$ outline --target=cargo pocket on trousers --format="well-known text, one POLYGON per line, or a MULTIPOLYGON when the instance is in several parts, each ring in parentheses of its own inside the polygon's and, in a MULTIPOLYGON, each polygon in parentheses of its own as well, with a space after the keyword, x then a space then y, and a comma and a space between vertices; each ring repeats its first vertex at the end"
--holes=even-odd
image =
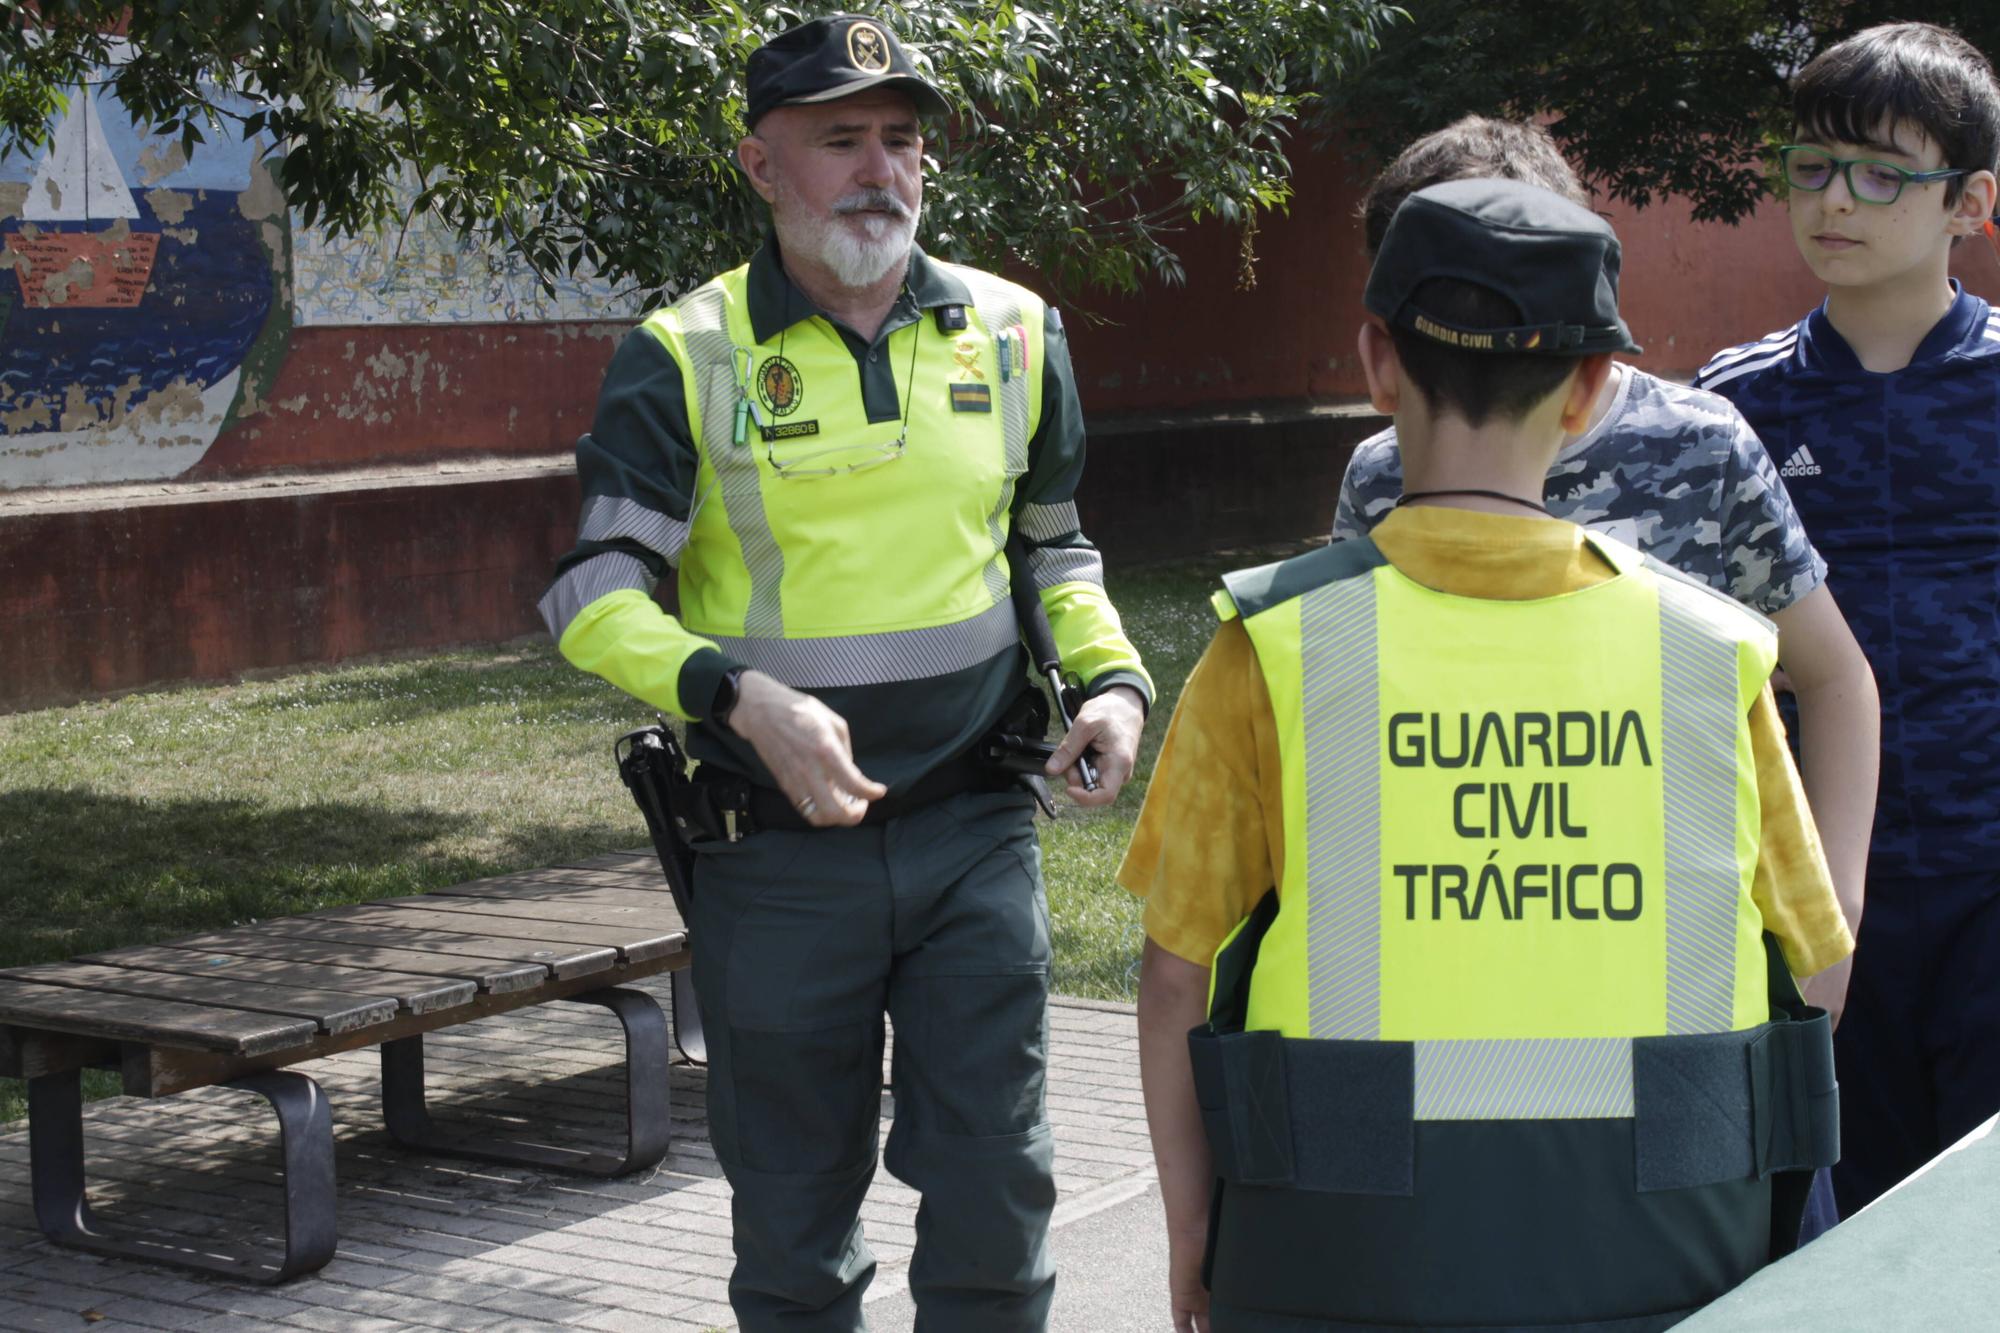
POLYGON ((829 1174, 852 1170, 875 1156, 881 1107, 881 1035, 877 1023, 868 1022, 803 1032, 732 1028, 730 1034, 732 1079, 728 1092, 741 1160, 755 1171, 786 1174, 829 1174))

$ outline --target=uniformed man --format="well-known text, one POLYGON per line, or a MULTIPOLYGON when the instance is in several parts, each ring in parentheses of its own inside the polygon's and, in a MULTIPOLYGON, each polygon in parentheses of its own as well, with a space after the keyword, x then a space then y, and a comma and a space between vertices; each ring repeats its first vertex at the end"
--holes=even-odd
POLYGON ((885 1010, 896 1034, 888 1168, 923 1194, 909 1279, 925 1326, 961 1330, 1042 1328, 1053 1287, 1045 1234, 1054 1197, 1043 1093, 1049 937, 1030 796, 970 757, 1024 693, 1024 665, 1009 579, 1033 581, 1083 704, 1049 767, 1082 805, 1110 802, 1130 772, 1152 687, 1103 590, 1099 556, 1079 531, 1073 498, 1083 462, 1083 430, 1060 317, 1024 287, 929 258, 913 242, 922 195, 922 117, 950 110, 889 30, 874 20, 834 15, 786 31, 752 54, 740 168, 771 210, 772 233, 754 257, 652 316, 620 346, 578 457, 584 497, 579 538, 542 607, 567 659, 682 719, 726 830, 698 847, 692 928, 695 976, 709 1043, 709 1131, 735 1196, 732 1302, 745 1329, 856 1329, 873 1264, 857 1215, 875 1168, 885 1010), (679 620, 662 613, 650 592, 671 567, 677 574, 679 620), (1026 567, 1009 567, 1009 533, 1026 537, 1026 567), (1090 790, 1075 765, 1087 750, 1098 768, 1090 790))
POLYGON ((1120 880, 1149 899, 1140 1001, 1142 1071, 1170 1229, 1171 1304, 1178 1329, 1660 1329, 1725 1290, 1794 1242, 1810 1167, 1832 1161, 1837 1133, 1826 1014, 1801 1004, 1791 978, 1820 972, 1852 949, 1768 689, 1776 641, 1764 618, 1633 550, 1545 513, 1542 482, 1567 432, 1580 431, 1617 351, 1637 351, 1616 306, 1619 246, 1601 218, 1556 194, 1512 181, 1465 180, 1417 191, 1397 211, 1367 285, 1359 349, 1375 407, 1394 416, 1404 459, 1402 503, 1369 535, 1225 579, 1223 626, 1183 692, 1120 880))

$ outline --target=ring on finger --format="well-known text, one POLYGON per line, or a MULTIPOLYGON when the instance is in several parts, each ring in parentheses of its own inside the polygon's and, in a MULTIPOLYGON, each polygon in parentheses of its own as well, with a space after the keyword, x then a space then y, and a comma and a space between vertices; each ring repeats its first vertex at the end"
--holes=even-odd
POLYGON ((818 807, 815 797, 807 796, 796 802, 796 807, 799 813, 806 818, 810 818, 818 807))

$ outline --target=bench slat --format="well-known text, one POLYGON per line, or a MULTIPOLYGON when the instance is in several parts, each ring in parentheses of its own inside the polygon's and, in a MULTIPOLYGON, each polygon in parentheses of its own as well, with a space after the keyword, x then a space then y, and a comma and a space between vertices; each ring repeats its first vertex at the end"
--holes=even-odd
POLYGON ((618 905, 672 911, 671 896, 663 880, 657 890, 593 887, 574 884, 538 882, 516 883, 497 881, 476 881, 430 891, 429 897, 468 897, 502 901, 524 900, 538 902, 559 901, 569 903, 618 905))
POLYGON ((54 963, 9 970, 1 975, 20 981, 67 987, 88 993, 106 993, 171 1000, 229 1010, 241 1010, 311 1019, 322 1032, 342 1034, 393 1020, 400 1006, 392 995, 368 997, 296 986, 279 986, 217 978, 84 963, 54 963))
POLYGON ((402 974, 421 974, 449 980, 472 980, 482 993, 509 993, 539 986, 549 978, 549 967, 541 962, 510 962, 502 959, 344 941, 290 936, 246 930, 235 930, 199 935, 169 942, 165 947, 280 961, 303 961, 332 963, 359 969, 379 969, 402 974))
POLYGON ((654 849, 647 847, 621 850, 573 861, 566 862, 556 868, 593 870, 602 869, 618 870, 629 869, 636 865, 656 865, 654 849))
POLYGON ((420 1015, 469 1003, 478 992, 478 984, 470 979, 442 978, 305 961, 265 959, 217 952, 198 952, 165 947, 125 948, 87 956, 78 961, 121 967, 290 987, 311 987, 363 997, 384 997, 394 1000, 400 1010, 420 1015))
MULTIPOLYGON (((370 924, 395 929, 407 920, 409 927, 454 932, 519 941, 534 941, 613 948, 628 962, 641 962, 680 950, 686 938, 677 923, 663 928, 656 922, 626 927, 612 925, 592 926, 468 910, 442 910, 424 897, 325 909, 301 919, 370 924)), ((474 902, 478 900, 456 899, 451 902, 474 902)))
POLYGON ((240 928, 252 932, 423 951, 450 957, 540 963, 560 978, 607 970, 619 961, 616 948, 549 943, 537 948, 537 941, 426 928, 420 919, 403 926, 404 916, 386 908, 374 910, 389 915, 389 923, 317 915, 279 918, 240 928))
POLYGON ((573 867, 558 867, 532 872, 510 878, 535 879, 588 885, 593 887, 650 889, 664 887, 664 876, 656 859, 630 870, 590 870, 573 867))
POLYGON ((583 889, 537 898, 489 898, 472 894, 432 894, 375 901, 379 904, 421 910, 464 912, 523 920, 531 924, 560 922, 603 930, 619 940, 685 932, 668 894, 660 893, 641 903, 577 899, 573 892, 590 893, 608 891, 583 889))
POLYGON ((0 1020, 31 1028, 260 1057, 309 1044, 320 1033, 312 1021, 243 1010, 223 1009, 13 980, 0 973, 0 1020))

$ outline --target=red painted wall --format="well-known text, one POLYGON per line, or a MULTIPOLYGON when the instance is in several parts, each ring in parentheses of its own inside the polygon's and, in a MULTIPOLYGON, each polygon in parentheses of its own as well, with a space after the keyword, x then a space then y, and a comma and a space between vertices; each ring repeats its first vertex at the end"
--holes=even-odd
MULTIPOLYGON (((1300 153, 1290 213, 1262 220, 1256 239, 1255 288, 1239 289, 1241 231, 1212 224, 1195 229, 1178 245, 1190 279, 1185 287, 1084 303, 1106 322, 1093 323, 1080 312, 1068 321, 1086 409, 1094 413, 1189 408, 1246 400, 1361 396, 1365 391, 1353 351, 1368 263, 1356 212, 1365 184, 1352 181, 1334 151, 1300 153)), ((1685 378, 1717 350, 1792 323, 1824 295, 1793 247, 1783 205, 1771 203, 1738 227, 1695 223, 1678 200, 1638 210, 1599 200, 1625 247, 1621 306, 1645 351, 1636 364, 1655 373, 1685 378)), ((1982 238, 1962 244, 1953 271, 1977 293, 2000 304, 2000 259, 1982 238)))
POLYGON ((275 383, 261 406, 220 436, 188 478, 194 480, 274 470, 359 468, 467 455, 534 456, 568 448, 587 429, 604 368, 628 325, 606 322, 550 324, 449 324, 295 329, 275 383))
POLYGON ((172 500, 10 513, 0 520, 0 568, 11 572, 0 592, 0 707, 30 706, 161 682, 224 678, 252 669, 335 661, 361 654, 512 638, 530 629, 554 559, 571 544, 578 498, 573 477, 547 467, 471 482, 386 487, 333 484, 284 490, 243 490, 172 500))

